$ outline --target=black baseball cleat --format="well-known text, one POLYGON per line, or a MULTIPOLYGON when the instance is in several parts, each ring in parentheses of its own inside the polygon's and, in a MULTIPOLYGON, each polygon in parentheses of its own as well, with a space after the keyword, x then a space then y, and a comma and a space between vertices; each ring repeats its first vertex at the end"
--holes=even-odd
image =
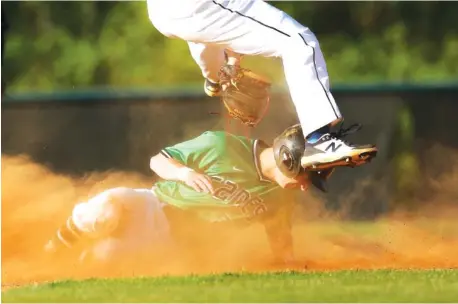
POLYGON ((222 89, 220 84, 218 83, 212 82, 211 80, 207 79, 205 79, 204 86, 204 90, 207 95, 211 97, 216 97, 221 95, 221 93, 222 89))
POLYGON ((321 171, 332 168, 341 166, 346 167, 354 167, 359 166, 371 161, 376 155, 378 150, 375 145, 357 145, 344 141, 342 138, 361 129, 361 125, 355 124, 346 129, 340 128, 339 132, 334 132, 323 134, 314 144, 306 143, 304 153, 301 159, 301 164, 304 169, 310 171, 321 171))

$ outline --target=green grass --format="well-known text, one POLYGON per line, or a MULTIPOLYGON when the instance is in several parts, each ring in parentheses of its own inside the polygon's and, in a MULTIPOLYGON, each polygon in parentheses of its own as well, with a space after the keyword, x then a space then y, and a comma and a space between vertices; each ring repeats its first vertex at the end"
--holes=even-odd
POLYGON ((93 279, 81 281, 64 281, 32 286, 26 286, 7 290, 1 293, 3 302, 192 302, 458 302, 458 270, 427 270, 423 271, 377 270, 362 270, 360 271, 311 272, 291 272, 256 274, 228 274, 204 276, 110 279, 93 279))

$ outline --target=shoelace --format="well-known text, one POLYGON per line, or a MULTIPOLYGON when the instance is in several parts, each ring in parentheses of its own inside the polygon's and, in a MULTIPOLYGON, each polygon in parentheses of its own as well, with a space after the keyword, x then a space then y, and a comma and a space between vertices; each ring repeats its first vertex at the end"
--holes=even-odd
POLYGON ((360 124, 355 124, 351 125, 347 128, 343 128, 343 123, 340 128, 337 132, 330 132, 330 137, 336 139, 340 140, 346 144, 350 146, 352 145, 351 143, 342 139, 343 138, 350 134, 354 133, 358 131, 362 128, 362 125, 360 124))

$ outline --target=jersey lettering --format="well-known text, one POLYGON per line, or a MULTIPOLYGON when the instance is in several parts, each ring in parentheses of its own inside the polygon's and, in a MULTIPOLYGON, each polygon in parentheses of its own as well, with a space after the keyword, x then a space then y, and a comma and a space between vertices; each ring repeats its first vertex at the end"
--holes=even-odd
POLYGON ((230 181, 226 180, 221 183, 219 187, 215 188, 214 191, 213 197, 214 197, 223 201, 231 201, 231 197, 235 195, 236 193, 237 188, 238 188, 236 184, 230 181))
POLYGON ((263 201, 260 197, 254 197, 241 206, 242 210, 243 213, 251 215, 250 216, 250 218, 253 217, 257 216, 267 211, 267 208, 263 201))
POLYGON ((231 203, 233 203, 238 205, 243 204, 249 200, 251 196, 249 192, 243 189, 239 189, 234 195, 231 199, 231 203))
POLYGON ((219 176, 211 176, 214 183, 214 192, 213 197, 238 207, 244 215, 246 215, 249 219, 253 217, 257 216, 267 211, 267 207, 264 202, 262 198, 258 196, 253 196, 246 190, 242 188, 234 182, 223 178, 219 176))

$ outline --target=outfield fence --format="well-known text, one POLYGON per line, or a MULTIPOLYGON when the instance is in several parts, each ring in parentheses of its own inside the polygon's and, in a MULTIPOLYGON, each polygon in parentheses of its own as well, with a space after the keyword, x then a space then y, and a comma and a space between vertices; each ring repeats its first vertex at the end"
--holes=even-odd
MULTIPOLYGON (((89 171, 122 170, 136 171, 146 175, 150 174, 148 166, 149 157, 164 147, 200 134, 204 131, 227 128, 227 120, 210 112, 224 112, 221 103, 203 95, 200 87, 160 90, 119 91, 107 89, 97 91, 15 95, 5 97, 2 101, 2 154, 10 155, 27 154, 36 161, 45 164, 57 172, 79 175, 89 171)), ((434 85, 344 86, 333 88, 333 93, 345 117, 345 125, 357 122, 363 124, 363 129, 350 137, 350 141, 377 144, 380 150, 379 155, 370 165, 354 169, 346 168, 337 171, 329 182, 330 194, 323 197, 329 208, 350 207, 350 214, 356 218, 367 218, 383 213, 399 197, 409 198, 414 183, 405 182, 406 178, 417 180, 426 173, 423 169, 428 162, 428 151, 434 144, 453 149, 458 148, 458 120, 455 116, 458 111, 458 85, 452 84, 434 85)), ((285 91, 275 90, 267 117, 249 134, 253 137, 261 137, 268 142, 286 127, 297 122, 293 105, 285 91)), ((230 131, 243 134, 243 129, 232 122, 230 131)), ((450 169, 445 165, 441 170, 450 169)))

